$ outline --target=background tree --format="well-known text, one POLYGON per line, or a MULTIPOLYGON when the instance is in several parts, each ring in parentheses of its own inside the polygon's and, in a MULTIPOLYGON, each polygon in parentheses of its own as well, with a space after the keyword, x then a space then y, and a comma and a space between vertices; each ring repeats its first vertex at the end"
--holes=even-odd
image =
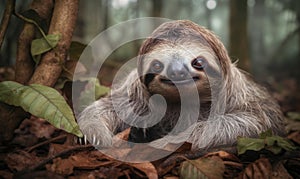
POLYGON ((248 19, 247 13, 248 9, 247 4, 247 0, 230 0, 230 20, 229 25, 230 29, 229 40, 229 52, 230 56, 234 59, 238 59, 238 66, 243 69, 247 71, 250 71, 250 69, 249 46, 247 24, 247 17, 248 19))
MULTIPOLYGON (((16 78, 15 80, 24 84, 40 84, 53 87, 61 73, 65 62, 66 62, 66 56, 71 43, 73 33, 77 17, 78 7, 78 0, 58 0, 53 4, 52 0, 43 1, 33 0, 30 8, 36 16, 47 21, 51 20, 48 30, 48 34, 60 35, 60 39, 55 47, 51 50, 42 55, 41 59, 37 65, 34 64, 30 54, 30 44, 37 34, 41 32, 41 27, 38 27, 39 31, 36 30, 38 23, 19 14, 16 15, 25 21, 24 26, 19 38, 18 47, 18 53, 16 61, 16 78), (49 15, 53 9, 51 18, 49 15)), ((0 123, 2 124, 0 128, 0 141, 10 140, 12 138, 14 130, 27 115, 27 113, 20 108, 13 107, 5 104, 1 104, 0 109, 0 123)))

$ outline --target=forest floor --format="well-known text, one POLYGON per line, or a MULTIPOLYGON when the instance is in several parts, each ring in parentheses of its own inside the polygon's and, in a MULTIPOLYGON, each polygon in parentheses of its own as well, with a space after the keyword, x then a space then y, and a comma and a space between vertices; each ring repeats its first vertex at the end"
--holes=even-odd
MULTIPOLYGON (((278 152, 274 153, 277 140, 272 149, 268 148, 267 144, 259 151, 249 150, 242 154, 238 155, 237 153, 226 150, 219 150, 206 153, 198 152, 190 153, 190 145, 186 143, 171 155, 157 161, 140 163, 130 163, 118 161, 103 154, 90 145, 80 145, 75 137, 55 128, 44 120, 33 116, 29 119, 25 119, 15 132, 15 136, 12 141, 4 145, 0 146, 0 178, 99 178, 162 178, 169 179, 198 177, 219 178, 300 178, 300 95, 299 91, 300 87, 296 80, 291 78, 278 81, 269 82, 269 86, 274 97, 278 100, 286 119, 287 136, 284 138, 293 146, 293 150, 289 150, 283 149, 278 152)), ((128 155, 131 151, 124 150, 115 152, 121 156, 128 155)), ((122 138, 128 137, 129 129, 119 134, 122 138)), ((2 75, 4 73, 0 69, 0 81, 10 79, 2 75)))

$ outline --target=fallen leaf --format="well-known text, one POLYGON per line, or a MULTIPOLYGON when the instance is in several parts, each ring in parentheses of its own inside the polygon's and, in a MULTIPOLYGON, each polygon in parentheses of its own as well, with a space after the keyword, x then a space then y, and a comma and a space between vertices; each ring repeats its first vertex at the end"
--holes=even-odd
POLYGON ((102 166, 107 166, 112 164, 116 161, 102 161, 97 158, 92 156, 88 153, 84 152, 81 152, 74 155, 69 158, 71 161, 74 167, 80 169, 94 169, 98 168, 102 166))
POLYGON ((156 169, 152 163, 146 162, 148 163, 128 163, 128 165, 133 166, 133 167, 138 169, 146 174, 149 179, 158 179, 158 174, 156 169))
POLYGON ((296 148, 288 139, 278 136, 271 136, 267 133, 262 133, 261 138, 253 138, 239 137, 237 143, 238 155, 243 154, 248 150, 259 151, 263 149, 269 150, 275 154, 279 154, 283 149, 287 151, 297 150, 296 149, 296 148))
POLYGON ((60 144, 50 143, 50 145, 48 155, 49 157, 54 156, 57 154, 62 152, 63 151, 69 149, 67 148, 72 148, 72 146, 64 144, 60 144))
POLYGON ((60 157, 53 159, 53 164, 47 164, 46 167, 47 170, 55 173, 61 174, 65 176, 69 175, 73 173, 74 166, 72 162, 69 158, 65 159, 61 159, 60 157))
POLYGON ((126 140, 127 141, 129 137, 130 132, 130 128, 128 128, 119 133, 114 136, 115 137, 117 137, 119 139, 126 140))
POLYGON ((223 163, 222 159, 216 156, 212 156, 212 157, 196 159, 197 160, 187 160, 182 163, 179 170, 181 179, 182 178, 212 178, 216 179, 219 178, 223 178, 223 174, 225 170, 225 167, 223 163))
POLYGON ((217 156, 221 158, 223 160, 237 161, 237 162, 241 161, 237 158, 238 157, 230 153, 223 151, 218 151, 216 152, 212 152, 205 155, 204 157, 217 156))
POLYGON ((275 166, 273 170, 272 177, 274 179, 292 179, 293 177, 288 173, 286 169, 283 165, 281 161, 280 163, 279 163, 275 166))
POLYGON ((261 158, 248 165, 242 173, 240 173, 239 178, 246 178, 250 179, 263 178, 288 178, 286 179, 292 178, 288 173, 281 163, 278 164, 273 168, 270 162, 267 158, 261 158))
POLYGON ((29 168, 33 166, 41 161, 41 159, 37 157, 34 153, 29 153, 25 151, 20 151, 16 152, 10 153, 6 156, 5 161, 10 169, 13 170, 20 171, 29 168))
POLYGON ((287 138, 295 142, 299 145, 300 145, 300 131, 297 131, 293 132, 287 136, 287 138))
POLYGON ((52 134, 55 132, 56 128, 45 120, 46 119, 38 118, 32 116, 30 120, 32 120, 32 122, 30 128, 29 127, 30 132, 39 138, 43 138, 43 137, 47 139, 51 138, 52 134))
POLYGON ((56 173, 44 170, 45 171, 39 171, 27 172, 14 175, 14 178, 26 179, 33 178, 31 179, 47 178, 60 179, 64 179, 64 177, 63 176, 56 173))

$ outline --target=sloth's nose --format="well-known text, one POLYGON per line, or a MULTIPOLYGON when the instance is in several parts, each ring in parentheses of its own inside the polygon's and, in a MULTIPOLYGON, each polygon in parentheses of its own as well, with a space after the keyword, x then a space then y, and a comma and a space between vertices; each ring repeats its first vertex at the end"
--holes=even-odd
POLYGON ((175 81, 179 81, 186 80, 188 77, 189 72, 188 69, 183 63, 178 62, 176 63, 170 63, 170 64, 167 69, 167 75, 169 79, 175 81))

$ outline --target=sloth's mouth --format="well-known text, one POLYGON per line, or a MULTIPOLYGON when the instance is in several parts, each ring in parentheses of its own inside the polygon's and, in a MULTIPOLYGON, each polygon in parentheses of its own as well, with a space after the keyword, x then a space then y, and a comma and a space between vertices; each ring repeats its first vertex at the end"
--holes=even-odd
POLYGON ((160 81, 163 83, 170 85, 181 85, 190 83, 200 80, 200 78, 198 77, 192 77, 191 79, 177 80, 170 80, 165 78, 161 78, 160 81))

